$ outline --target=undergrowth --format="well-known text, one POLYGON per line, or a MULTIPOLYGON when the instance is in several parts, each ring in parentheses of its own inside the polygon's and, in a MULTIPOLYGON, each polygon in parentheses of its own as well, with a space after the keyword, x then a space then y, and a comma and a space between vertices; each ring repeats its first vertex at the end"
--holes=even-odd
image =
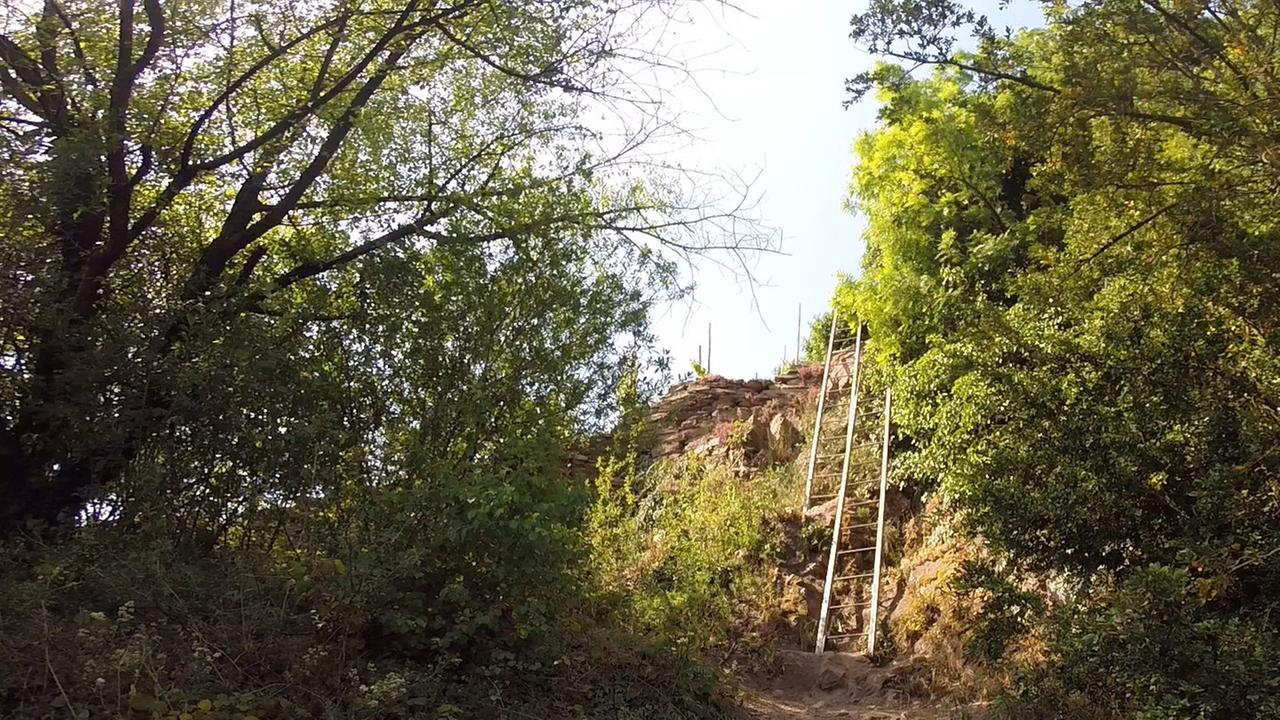
MULTIPOLYGON (((440 506, 424 533, 407 542, 393 540, 405 527, 389 526, 341 552, 319 552, 316 536, 293 534, 291 547, 264 554, 225 546, 200 554, 162 539, 120 534, 108 528, 84 528, 56 543, 7 544, 0 562, 0 718, 176 718, 182 720, 283 720, 295 718, 660 718, 697 720, 723 717, 733 710, 716 677, 683 645, 664 646, 670 636, 638 633, 663 614, 691 613, 680 624, 683 638, 699 638, 701 624, 726 618, 729 606, 716 589, 694 592, 699 580, 679 578, 680 591, 638 615, 612 591, 613 579, 594 576, 603 552, 626 558, 631 547, 611 549, 601 543, 606 531, 593 523, 589 536, 581 523, 591 513, 579 511, 576 519, 486 511, 483 524, 440 506)), ((710 569, 719 554, 672 565, 676 575, 710 569)))
POLYGON ((348 512, 346 537, 331 537, 324 517, 299 508, 279 526, 284 541, 267 553, 229 543, 206 550, 173 543, 162 534, 123 533, 108 527, 85 527, 51 542, 7 543, 0 551, 0 714, 7 718, 176 718, 180 720, 285 720, 295 718, 617 718, 693 720, 725 717, 735 711, 720 673, 726 662, 759 659, 770 645, 760 631, 777 613, 771 569, 779 552, 768 522, 785 504, 786 475, 780 470, 742 479, 721 465, 690 459, 619 474, 606 467, 597 485, 568 492, 520 492, 521 483, 506 476, 502 493, 433 494, 411 497, 384 495, 348 512))
POLYGON ((723 465, 693 457, 659 463, 634 477, 615 478, 603 473, 587 527, 593 575, 598 583, 596 601, 614 609, 623 623, 635 634, 655 638, 660 645, 677 649, 689 658, 721 664, 729 659, 757 661, 766 655, 771 643, 760 631, 776 619, 779 612, 774 570, 781 554, 780 540, 770 521, 790 508, 788 469, 767 470, 743 479, 723 465))

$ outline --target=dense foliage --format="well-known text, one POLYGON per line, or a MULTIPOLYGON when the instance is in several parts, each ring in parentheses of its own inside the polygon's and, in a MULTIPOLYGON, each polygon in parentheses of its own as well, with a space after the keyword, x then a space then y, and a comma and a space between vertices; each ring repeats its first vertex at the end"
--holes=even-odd
MULTIPOLYGON (((641 84, 667 67, 645 34, 676 7, 671 2, 338 0, 316 3, 49 0, 6 5, 0 23, 0 442, 0 715, 259 717, 500 717, 530 697, 551 703, 542 716, 692 716, 715 712, 707 690, 682 664, 581 605, 591 586, 581 528, 592 490, 565 473, 566 450, 615 417, 620 380, 650 376, 648 304, 673 292, 669 253, 753 244, 749 222, 722 234, 717 210, 643 148, 671 119, 641 84)), ((724 195, 701 177, 696 192, 724 195)))
MULTIPOLYGON (((527 397, 572 413, 588 396, 599 368, 583 366, 609 338, 638 328, 637 310, 666 270, 645 239, 695 250, 705 238, 671 179, 649 171, 645 185, 629 170, 648 127, 612 143, 583 114, 630 87, 619 79, 638 5, 598 3, 328 3, 300 9, 289 3, 166 5, 158 0, 109 12, 99 3, 47 3, 33 15, 7 10, 4 41, 4 242, 2 425, 4 532, 11 533, 29 518, 63 524, 95 501, 128 513, 128 488, 146 465, 201 462, 172 453, 201 453, 216 477, 249 449, 226 444, 227 435, 266 441, 270 435, 339 433, 378 454, 405 433, 442 432, 462 457, 478 449, 465 429, 422 415, 458 406, 439 393, 493 392, 491 417, 507 423, 527 397), (317 413, 343 381, 365 383, 343 394, 389 400, 342 412, 317 413), (232 434, 201 427, 214 421, 245 423, 232 434), (359 378, 341 377, 353 365, 359 378)), ((261 483, 214 479, 224 508, 260 495, 261 483)), ((263 446, 255 461, 274 465, 264 478, 300 463, 289 452, 263 446)), ((308 491, 318 480, 275 480, 284 495, 308 491)), ((165 491, 183 493, 184 477, 161 480, 165 491)), ((328 457, 327 468, 357 460, 328 457)))
POLYGON ((662 462, 633 477, 616 478, 605 472, 588 524, 591 558, 602 595, 598 600, 606 606, 617 606, 625 623, 637 634, 658 639, 663 645, 698 659, 713 651, 725 661, 743 656, 750 661, 768 652, 771 640, 759 631, 779 620, 774 574, 783 555, 778 524, 794 506, 796 483, 790 468, 765 471, 743 478, 724 463, 694 457, 662 462))
MULTIPOLYGON (((716 718, 725 712, 707 656, 726 662, 776 620, 777 521, 791 476, 774 471, 752 479, 699 460, 636 468, 640 410, 665 364, 652 354, 646 316, 653 300, 674 293, 671 255, 746 248, 762 240, 749 220, 707 205, 715 184, 644 154, 671 124, 656 90, 670 70, 649 34, 679 4, 661 0, 324 0, 41 0, 0 10, 0 668, 0 716, 226 719, 431 717, 716 718), (575 455, 612 424, 614 445, 592 475, 575 455)), ((1007 659, 1014 674, 1004 706, 1012 717, 1221 718, 1280 716, 1280 229, 1273 206, 1280 188, 1280 8, 1258 0, 1046 0, 1046 27, 1008 34, 951 0, 872 0, 852 21, 854 39, 890 60, 848 81, 851 101, 874 89, 882 103, 880 128, 860 139, 850 205, 869 219, 863 274, 842 284, 804 352, 819 357, 835 316, 869 323, 874 370, 896 389, 899 480, 941 493, 990 552, 961 575, 957 591, 975 603, 974 657, 1007 659)))
POLYGON ((855 40, 905 65, 883 64, 848 83, 855 98, 873 88, 883 103, 880 128, 859 140, 851 203, 870 220, 863 274, 836 292, 841 317, 861 317, 870 324, 876 356, 894 378, 903 450, 901 477, 944 492, 971 528, 1018 571, 1049 580, 1058 602, 1042 619, 1047 658, 1016 692, 1016 717, 1270 718, 1280 713, 1280 527, 1280 353, 1280 230, 1274 215, 1280 86, 1276 75, 1280 13, 1272 2, 1123 0, 1046 4, 1046 28, 1001 35, 983 18, 946 0, 928 2, 877 1, 852 21, 855 40))

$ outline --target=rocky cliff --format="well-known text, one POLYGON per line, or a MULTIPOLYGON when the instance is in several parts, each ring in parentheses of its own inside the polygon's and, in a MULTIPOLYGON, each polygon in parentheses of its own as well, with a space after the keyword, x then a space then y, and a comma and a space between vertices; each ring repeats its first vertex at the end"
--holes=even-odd
MULTIPOLYGON (((822 381, 823 369, 821 363, 804 363, 773 379, 734 380, 712 375, 674 386, 650 411, 641 445, 643 455, 651 460, 677 457, 690 453, 727 457, 748 467, 791 461, 802 443, 822 381)), ((846 352, 833 357, 830 384, 836 390, 849 388, 852 353, 846 352)))
MULTIPOLYGON (((962 563, 981 555, 980 546, 954 532, 954 518, 937 496, 929 501, 890 485, 886 500, 886 563, 882 588, 889 653, 894 659, 884 677, 917 684, 913 695, 924 687, 947 692, 959 685, 981 687, 980 672, 963 653, 963 628, 979 608, 972 598, 960 598, 950 583, 962 563)), ((814 407, 822 382, 822 364, 802 364, 773 379, 737 380, 709 376, 675 386, 649 412, 640 452, 649 461, 674 460, 692 453, 727 461, 745 477, 770 466, 790 464, 794 471, 797 493, 803 481, 814 407)), ((832 500, 781 520, 775 530, 789 555, 775 574, 780 613, 772 627, 752 629, 773 636, 783 648, 809 649, 813 641, 827 557, 828 535, 836 503, 832 500)), ((833 356, 831 387, 847 393, 851 380, 852 352, 833 356)), ((811 690, 825 696, 863 693, 858 684, 832 681, 829 688, 819 676, 811 690)), ((873 530, 854 536, 855 544, 874 544, 873 530)), ((902 694, 900 685, 894 690, 879 688, 871 696, 902 694)), ((876 466, 858 472, 878 473, 876 466)))

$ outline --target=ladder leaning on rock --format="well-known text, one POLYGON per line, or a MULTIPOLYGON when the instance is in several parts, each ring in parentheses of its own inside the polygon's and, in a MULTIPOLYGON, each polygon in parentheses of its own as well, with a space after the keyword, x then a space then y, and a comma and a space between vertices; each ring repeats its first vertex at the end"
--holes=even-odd
POLYGON ((837 340, 838 314, 834 312, 816 411, 804 492, 803 509, 807 514, 814 506, 835 503, 831 519, 831 540, 814 652, 823 653, 829 645, 854 644, 864 636, 866 653, 875 653, 879 613, 879 594, 883 553, 885 502, 889 465, 889 435, 892 398, 890 389, 884 391, 883 408, 874 408, 874 401, 859 400, 864 391, 862 367, 866 333, 860 322, 853 343, 853 354, 847 399, 832 384, 833 357, 848 351, 848 340, 837 340), (874 528, 874 542, 868 532, 874 528))

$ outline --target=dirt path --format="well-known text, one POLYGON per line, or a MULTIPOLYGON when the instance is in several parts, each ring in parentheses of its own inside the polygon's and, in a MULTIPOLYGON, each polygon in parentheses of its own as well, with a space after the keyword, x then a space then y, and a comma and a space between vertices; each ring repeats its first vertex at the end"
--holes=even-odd
POLYGON ((902 665, 876 666, 860 655, 828 654, 820 657, 810 653, 788 652, 783 655, 781 672, 770 676, 746 680, 747 694, 744 705, 749 717, 755 720, 825 720, 839 718, 850 720, 977 720, 985 715, 979 707, 957 708, 911 696, 914 689, 910 675, 902 665))
POLYGON ((748 716, 756 720, 827 720, 839 718, 846 720, 942 720, 946 718, 961 717, 935 707, 885 708, 859 703, 840 708, 839 703, 829 706, 812 706, 791 702, 785 702, 767 698, 755 698, 747 706, 748 716))

